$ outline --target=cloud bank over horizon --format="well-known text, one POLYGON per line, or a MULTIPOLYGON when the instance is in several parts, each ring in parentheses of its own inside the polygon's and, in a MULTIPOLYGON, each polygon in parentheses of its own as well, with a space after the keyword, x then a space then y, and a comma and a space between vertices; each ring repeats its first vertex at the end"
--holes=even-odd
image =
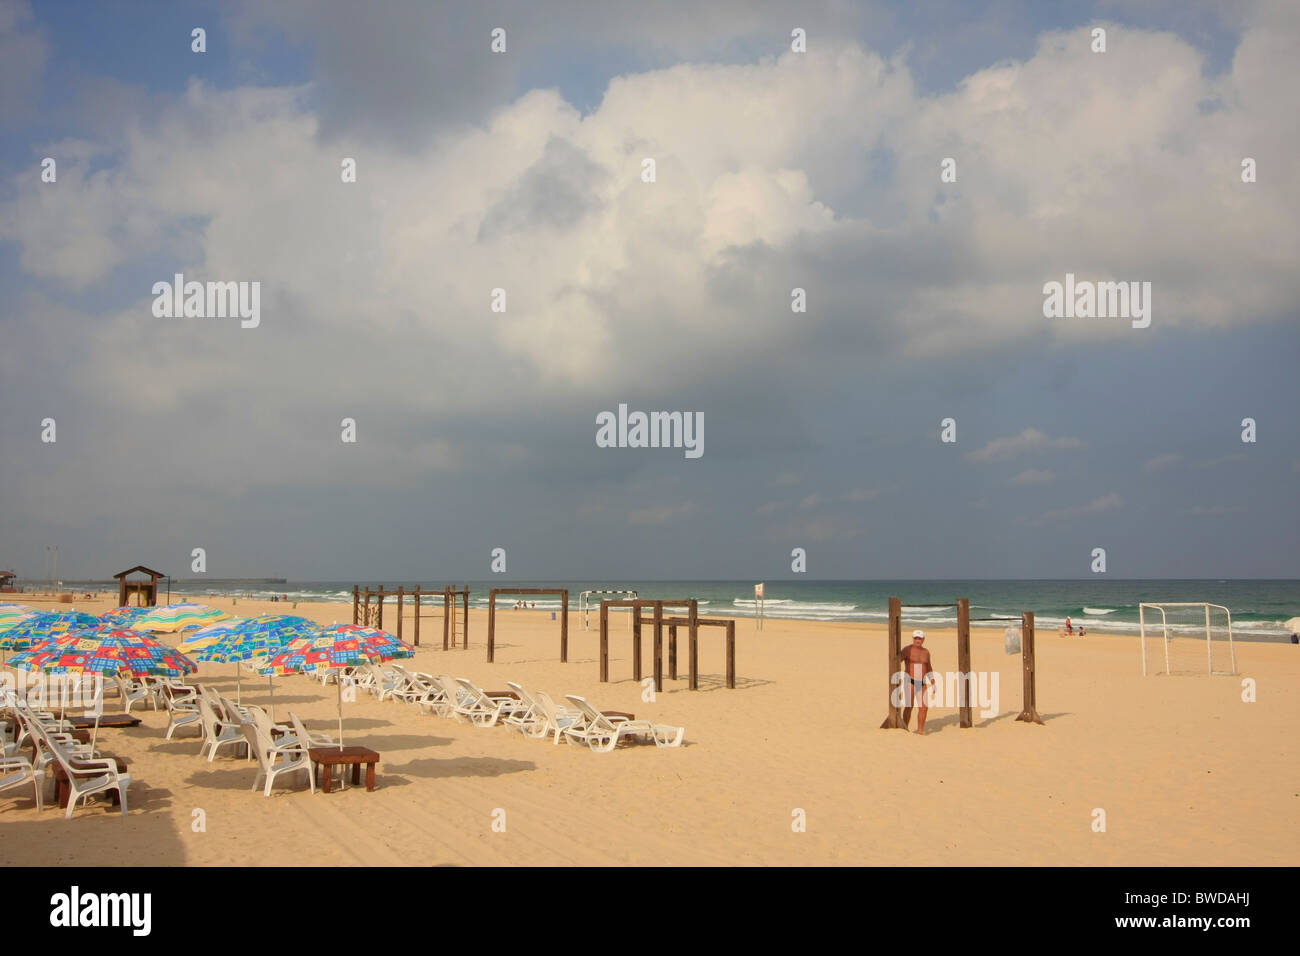
MULTIPOLYGON (((487 52, 490 12, 465 16, 475 32, 411 88, 426 10, 396 6, 365 16, 281 16, 245 6, 227 15, 233 75, 215 81, 192 54, 168 91, 124 87, 114 117, 27 140, 0 196, 0 266, 8 292, 3 319, 5 539, 29 571, 50 537, 81 539, 85 575, 202 545, 226 558, 225 573, 332 577, 379 565, 391 574, 478 573, 495 545, 530 553, 540 576, 591 573, 742 576, 816 541, 824 575, 1085 573, 1089 542, 1124 540, 1131 574, 1300 574, 1292 464, 1300 453, 1295 422, 1275 415, 1293 397, 1300 251, 1300 133, 1284 73, 1300 61, 1296 10, 1284 4, 1253 4, 1223 71, 1207 70, 1207 54, 1174 31, 1128 26, 1110 17, 1037 33, 1024 59, 995 59, 937 93, 918 84, 905 51, 876 52, 851 34, 808 26, 808 53, 789 51, 789 15, 761 5, 723 30, 652 20, 637 45, 620 41, 614 22, 559 12, 545 28, 519 9, 502 16, 512 45, 503 56, 487 52), (700 460, 594 447, 595 415, 618 406, 704 412, 709 452, 700 460), (1043 284, 1066 277, 1152 283, 1152 327, 1138 330, 1122 319, 1044 319, 1043 284), (262 322, 252 330, 229 318, 155 318, 150 287, 179 273, 194 281, 260 281, 262 322), (565 70, 565 39, 611 58, 588 105, 565 70), (1254 462, 1227 486, 1210 462, 1232 451, 1254 462), (280 78, 271 67, 302 45, 312 67, 280 78), (1056 538, 1037 556, 1020 541, 1026 521, 1056 538), (1267 420, 1257 446, 1238 441, 1244 416, 1267 420), (803 477, 774 499, 772 478, 795 470, 803 477), (939 443, 940 419, 957 418, 957 444, 939 443), (39 422, 58 420, 58 443, 39 444, 39 422), (339 442, 341 419, 357 420, 357 445, 339 442), (955 540, 954 519, 993 539, 955 540), (40 181, 42 157, 57 159, 57 184, 40 181), (1107 28, 1107 52, 1090 50, 1092 27, 1107 28), (1241 182, 1243 156, 1256 161, 1259 182, 1241 182), (343 160, 356 160, 356 183, 340 181, 343 160), (940 181, 944 158, 956 160, 956 182, 940 181), (767 53, 750 49, 765 29, 775 38, 767 53), (791 312, 794 288, 805 290, 807 311, 791 312)), ((50 76, 62 33, 14 3, 0 7, 0 47, 26 50, 14 72, 50 76)))

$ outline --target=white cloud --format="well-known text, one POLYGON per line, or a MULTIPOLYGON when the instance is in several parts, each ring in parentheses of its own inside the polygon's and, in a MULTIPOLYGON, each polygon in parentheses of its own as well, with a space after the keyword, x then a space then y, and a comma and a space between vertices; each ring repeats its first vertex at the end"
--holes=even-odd
POLYGON ((1121 509, 1124 504, 1123 499, 1118 494, 1112 493, 1096 499, 1087 504, 1048 511, 1038 519, 1038 524, 1070 520, 1080 517, 1103 514, 1121 509))
POLYGON ((1040 469, 1027 469, 1010 478, 1009 483, 1013 485, 1026 486, 1049 484, 1056 480, 1057 476, 1054 472, 1040 469))
POLYGON ((1152 457, 1143 463, 1142 470, 1144 473, 1151 474, 1174 466, 1178 464, 1182 461, 1182 455, 1174 453, 1167 453, 1152 457))
POLYGON ((1077 438, 1067 437, 1051 438, 1039 429, 1028 427, 1017 435, 993 439, 975 451, 967 453, 967 459, 981 463, 1013 459, 1027 453, 1051 450, 1068 450, 1082 448, 1083 442, 1077 438))

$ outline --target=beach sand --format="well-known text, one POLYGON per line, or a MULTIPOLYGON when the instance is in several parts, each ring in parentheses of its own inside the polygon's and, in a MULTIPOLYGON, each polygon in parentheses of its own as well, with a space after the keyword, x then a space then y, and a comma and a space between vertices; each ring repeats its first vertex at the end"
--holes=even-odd
MULTIPOLYGON (((255 765, 225 755, 206 763, 192 727, 165 742, 166 712, 143 711, 140 728, 100 731, 100 747, 130 761, 129 815, 122 817, 101 802, 83 808, 68 822, 53 808, 38 815, 28 791, 0 792, 0 864, 157 865, 863 864, 872 865, 1294 865, 1300 862, 1300 767, 1295 740, 1300 720, 1300 646, 1238 643, 1239 677, 1143 677, 1134 636, 1038 634, 1038 708, 1045 726, 1015 721, 1021 705, 1020 656, 1004 653, 1002 631, 974 630, 971 666, 999 673, 999 712, 961 730, 953 707, 931 710, 926 736, 878 729, 886 714, 884 626, 774 620, 737 622, 738 689, 724 687, 722 630, 700 631, 701 690, 671 680, 652 703, 632 680, 627 616, 612 616, 611 684, 598 682, 598 635, 571 614, 569 664, 559 663, 559 625, 544 611, 498 610, 496 663, 485 663, 486 612, 471 611, 469 650, 442 651, 441 607, 422 619, 422 643, 412 669, 469 677, 489 690, 514 680, 528 688, 583 695, 602 708, 686 727, 686 745, 676 750, 636 744, 608 754, 526 737, 502 727, 480 729, 362 693, 344 709, 346 743, 369 746, 383 754, 373 794, 359 788, 309 795, 303 776, 279 783, 269 799, 251 791, 255 765), (1242 702, 1244 677, 1257 681, 1257 703, 1242 702), (793 830, 796 809, 806 815, 806 833, 793 830), (1105 832, 1093 830, 1098 808, 1105 813, 1105 832)), ((313 729, 337 735, 335 690, 305 676, 276 679, 276 714, 294 710, 313 729)), ((351 621, 351 605, 215 600, 214 605, 239 614, 296 613, 325 624, 351 621)), ((956 670, 954 631, 935 630, 927 641, 939 671, 956 670)), ((234 696, 234 665, 204 665, 197 677, 234 696)), ((266 682, 245 678, 243 701, 269 704, 266 682)), ((72 605, 96 614, 115 603, 106 597, 72 605)), ((644 651, 648 675, 652 641, 647 627, 644 651)))

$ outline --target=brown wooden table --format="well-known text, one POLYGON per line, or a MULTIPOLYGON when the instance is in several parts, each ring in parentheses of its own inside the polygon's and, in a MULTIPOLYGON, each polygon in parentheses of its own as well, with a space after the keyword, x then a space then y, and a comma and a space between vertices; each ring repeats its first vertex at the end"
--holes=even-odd
MULTIPOLYGON (((66 808, 70 798, 71 786, 67 775, 61 763, 56 759, 51 765, 54 769, 54 774, 56 779, 58 803, 61 808, 66 808)), ((114 760, 119 773, 125 773, 128 768, 127 762, 122 758, 106 754, 97 759, 114 760)), ((120 793, 116 788, 109 791, 111 800, 114 805, 120 804, 120 793)), ((72 760, 70 762, 74 769, 81 769, 83 765, 82 761, 72 760)))
POLYGON ((359 785, 361 764, 366 764, 366 789, 369 793, 374 790, 375 767, 380 758, 380 753, 364 747, 354 746, 341 748, 325 746, 309 748, 309 755, 314 764, 313 773, 320 767, 324 767, 324 774, 321 782, 323 791, 327 794, 331 792, 333 766, 352 766, 352 785, 359 785))
MULTIPOLYGON (((105 714, 100 717, 98 725, 101 729, 106 728, 113 728, 136 727, 141 723, 141 718, 125 714, 105 714)), ((76 728, 81 729, 90 729, 95 727, 96 722, 94 717, 80 716, 69 716, 64 718, 76 728)))

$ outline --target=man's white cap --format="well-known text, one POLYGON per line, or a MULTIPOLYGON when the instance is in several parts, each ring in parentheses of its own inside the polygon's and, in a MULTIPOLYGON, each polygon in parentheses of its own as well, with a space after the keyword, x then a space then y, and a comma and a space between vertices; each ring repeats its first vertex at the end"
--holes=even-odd
POLYGON ((915 629, 911 637, 925 639, 925 632, 920 629, 915 629))

